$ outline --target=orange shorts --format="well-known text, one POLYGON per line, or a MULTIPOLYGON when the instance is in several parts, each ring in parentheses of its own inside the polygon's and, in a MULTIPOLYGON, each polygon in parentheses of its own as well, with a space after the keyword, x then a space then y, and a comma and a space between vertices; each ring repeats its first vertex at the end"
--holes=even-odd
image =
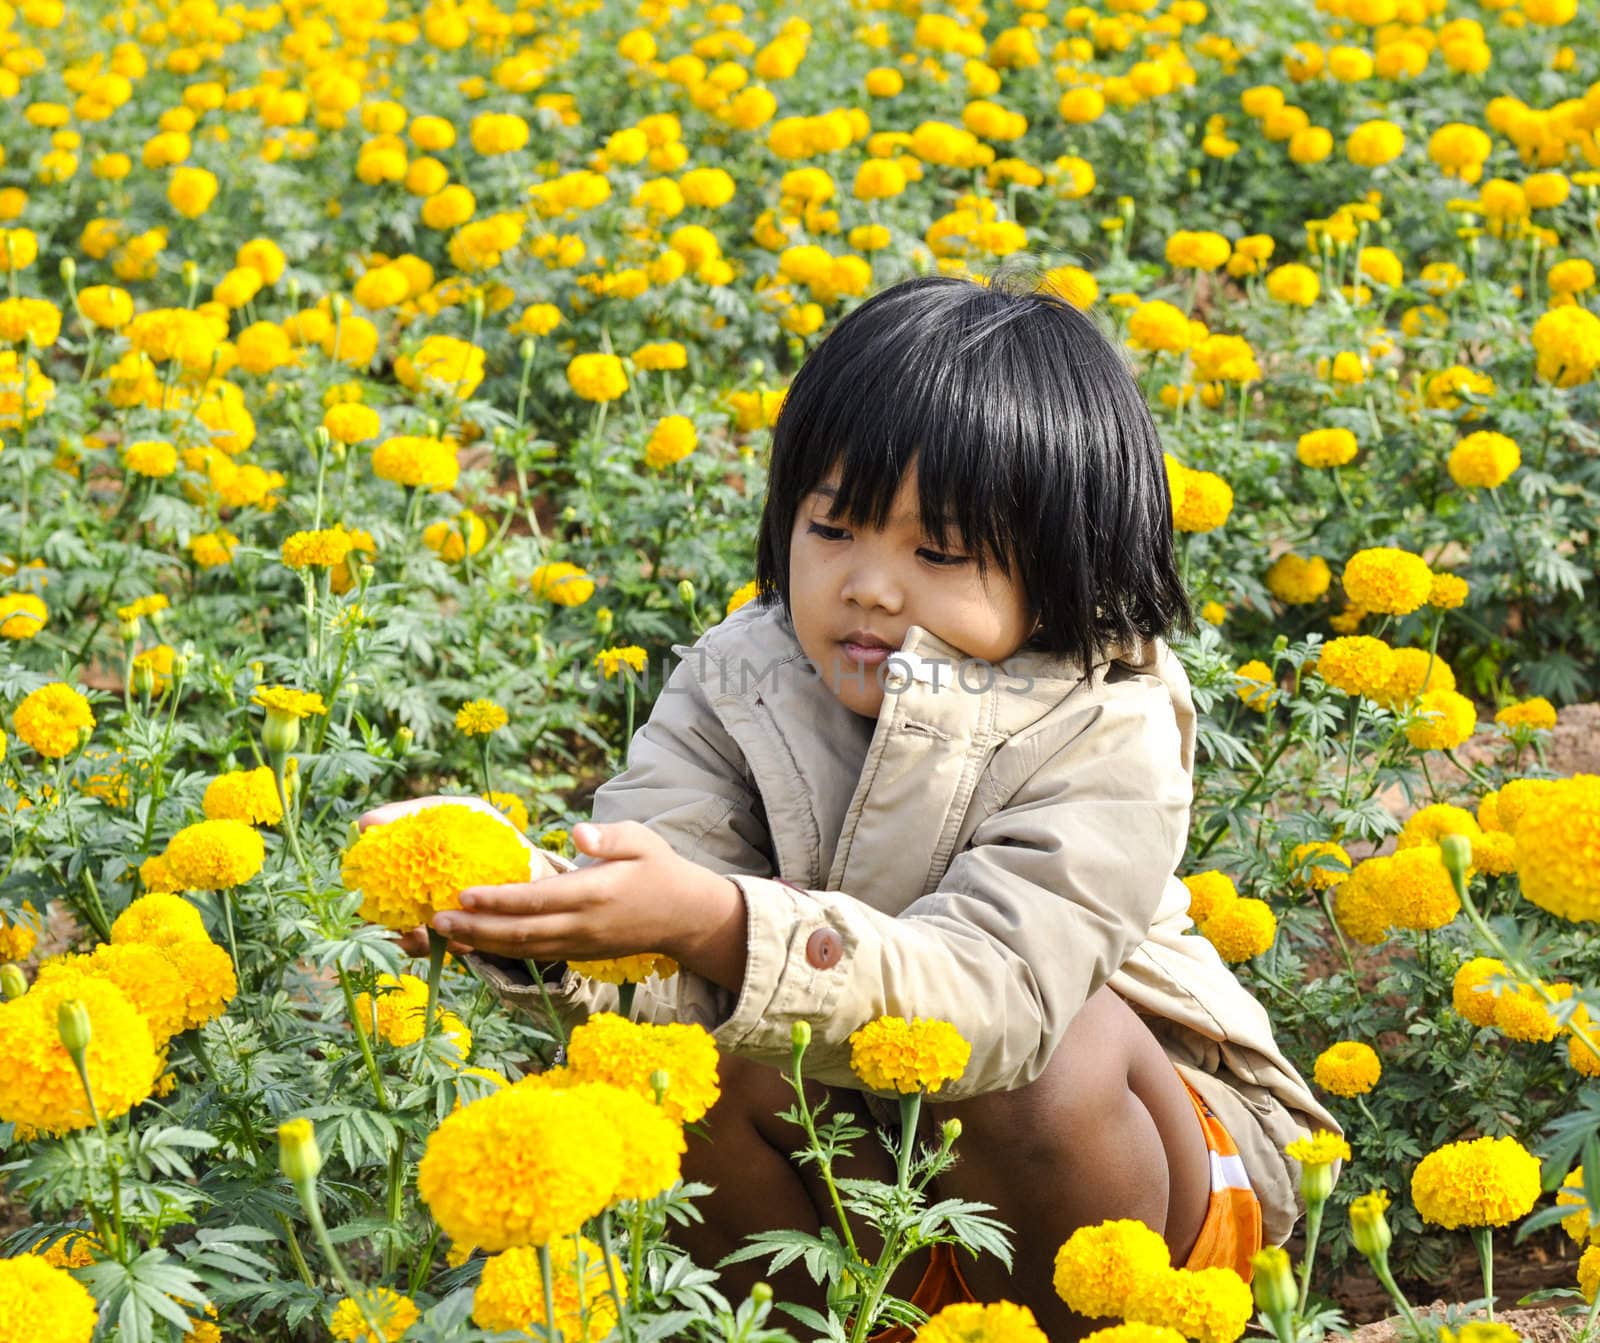
MULTIPOLYGON (((1252 1275, 1251 1259, 1262 1247, 1261 1207, 1249 1183, 1234 1140, 1192 1086, 1180 1075, 1204 1133, 1211 1166, 1211 1193, 1207 1213, 1185 1267, 1192 1270, 1210 1267, 1230 1267, 1248 1283, 1252 1275)), ((978 1300, 964 1280, 954 1247, 942 1243, 932 1247, 930 1264, 909 1300, 930 1316, 948 1305, 978 1300)), ((911 1343, 915 1330, 897 1324, 870 1336, 869 1343, 911 1343)))

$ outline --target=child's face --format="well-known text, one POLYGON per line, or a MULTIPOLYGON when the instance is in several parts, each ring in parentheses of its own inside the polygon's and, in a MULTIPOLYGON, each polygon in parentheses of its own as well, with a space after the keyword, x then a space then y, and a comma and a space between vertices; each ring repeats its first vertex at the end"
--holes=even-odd
MULTIPOLYGON (((905 473, 885 529, 852 528, 828 516, 839 481, 836 469, 802 502, 795 519, 790 556, 790 611, 801 647, 839 699, 855 713, 876 719, 884 696, 878 670, 889 652, 899 648, 910 625, 919 625, 972 658, 998 662, 1010 656, 1026 641, 1034 626, 1020 583, 991 563, 983 580, 979 578, 976 556, 958 548, 940 551, 921 525, 914 468, 905 473), (884 646, 873 650, 851 639, 852 635, 877 636, 884 646)), ((940 680, 948 684, 957 674, 953 666, 940 680)))

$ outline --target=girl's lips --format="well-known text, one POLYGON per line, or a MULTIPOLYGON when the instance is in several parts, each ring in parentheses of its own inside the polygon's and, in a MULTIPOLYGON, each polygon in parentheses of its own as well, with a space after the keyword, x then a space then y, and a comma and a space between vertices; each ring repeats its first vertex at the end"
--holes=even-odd
POLYGON ((895 649, 884 646, 865 645, 844 641, 843 646, 848 656, 854 661, 869 665, 881 664, 895 649))

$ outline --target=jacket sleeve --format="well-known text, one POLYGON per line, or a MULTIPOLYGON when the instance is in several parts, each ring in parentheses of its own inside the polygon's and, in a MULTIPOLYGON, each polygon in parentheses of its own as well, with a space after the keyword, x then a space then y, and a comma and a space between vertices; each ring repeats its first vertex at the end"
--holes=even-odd
MULTIPOLYGON (((592 799, 591 818, 600 823, 636 819, 667 840, 677 854, 723 874, 770 875, 770 840, 758 793, 738 747, 722 725, 686 660, 673 670, 651 714, 631 739, 627 768, 600 786, 592 799)), ((567 971, 559 984, 537 985, 523 964, 477 953, 466 957, 473 969, 509 1006, 544 1015, 547 996, 568 1028, 592 1012, 615 1011, 618 1005, 618 988, 567 971)), ((710 1029, 729 1014, 734 994, 684 969, 666 981, 651 980, 639 986, 632 1011, 642 1021, 691 1021, 710 1029)), ((549 854, 556 866, 565 870, 599 861, 583 854, 575 862, 549 854)))
POLYGON ((936 888, 893 917, 846 893, 802 890, 775 880, 735 876, 747 902, 749 947, 746 978, 731 1015, 715 1032, 724 1048, 775 1065, 788 1060, 792 1022, 807 1019, 814 1029, 807 1070, 827 1084, 860 1086, 849 1068, 850 1032, 882 1013, 950 1021, 973 1046, 966 1074, 937 1093, 945 1100, 1025 1085, 1040 1074, 1074 1015, 1144 939, 1185 844, 1191 789, 1170 698, 1150 677, 1102 685, 1049 734, 1053 745, 1002 806, 981 821, 936 888), (806 953, 810 938, 829 927, 842 939, 843 955, 833 965, 818 969, 806 953))

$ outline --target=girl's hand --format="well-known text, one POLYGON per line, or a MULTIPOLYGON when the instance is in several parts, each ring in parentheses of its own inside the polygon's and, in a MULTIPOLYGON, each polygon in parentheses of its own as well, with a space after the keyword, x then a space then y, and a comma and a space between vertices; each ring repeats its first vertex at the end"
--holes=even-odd
POLYGON ((743 983, 746 949, 746 915, 742 892, 731 880, 679 856, 667 842, 639 822, 629 821, 608 824, 580 823, 571 834, 578 851, 607 861, 526 883, 467 888, 461 892, 462 910, 436 914, 431 926, 456 942, 480 951, 525 960, 597 959, 659 951, 721 986, 737 991, 743 983))
MULTIPOLYGON (((384 804, 362 814, 357 820, 358 828, 363 832, 373 825, 385 824, 430 807, 445 804, 467 806, 491 816, 515 830, 508 818, 484 799, 468 796, 429 795, 425 797, 384 804)), ((535 846, 520 832, 516 832, 530 856, 530 881, 541 880, 560 871, 544 851, 535 846)), ((401 949, 413 957, 426 957, 429 953, 429 942, 426 927, 419 927, 398 936, 396 940, 401 949)), ((465 943, 451 942, 448 949, 452 954, 459 955, 475 949, 465 943)))

